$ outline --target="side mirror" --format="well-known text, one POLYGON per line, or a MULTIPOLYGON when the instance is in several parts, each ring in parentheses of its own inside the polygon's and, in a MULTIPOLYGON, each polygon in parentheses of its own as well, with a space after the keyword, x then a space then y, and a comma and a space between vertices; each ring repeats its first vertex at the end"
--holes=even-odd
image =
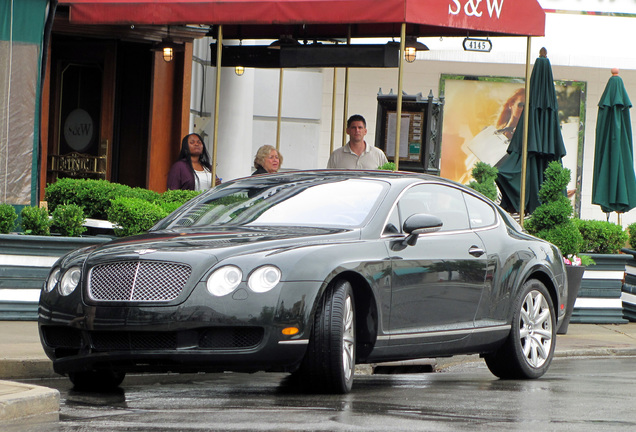
POLYGON ((428 214, 413 214, 406 219, 403 225, 403 231, 409 235, 403 241, 404 246, 408 245, 412 246, 416 244, 418 236, 421 234, 436 232, 442 228, 443 224, 442 220, 436 216, 428 214))

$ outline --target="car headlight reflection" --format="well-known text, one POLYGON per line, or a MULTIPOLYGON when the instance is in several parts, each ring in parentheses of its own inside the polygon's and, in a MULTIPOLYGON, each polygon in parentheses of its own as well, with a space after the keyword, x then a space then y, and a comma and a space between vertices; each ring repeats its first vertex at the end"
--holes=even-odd
POLYGON ((60 269, 59 267, 55 267, 49 274, 44 287, 46 292, 51 292, 55 287, 59 280, 60 276, 60 269))
POLYGON ((271 265, 267 265, 258 268, 251 273, 248 282, 248 287, 253 291, 257 293, 264 293, 274 288, 281 278, 281 272, 279 268, 271 265))
POLYGON ((242 281, 242 272, 237 266, 224 266, 214 271, 209 277, 207 281, 207 288, 210 293, 215 296, 224 296, 234 291, 242 281))
POLYGON ((76 266, 67 270, 63 275, 60 283, 58 288, 60 295, 66 296, 72 293, 78 285, 80 280, 81 272, 80 267, 76 266))

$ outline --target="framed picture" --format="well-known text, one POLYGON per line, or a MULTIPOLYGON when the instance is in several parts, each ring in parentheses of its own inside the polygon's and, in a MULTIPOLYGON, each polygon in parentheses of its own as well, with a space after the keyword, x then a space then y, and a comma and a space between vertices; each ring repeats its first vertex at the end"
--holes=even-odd
MULTIPOLYGON (((476 162, 481 161, 497 167, 507 156, 508 145, 525 105, 525 87, 523 78, 480 76, 447 75, 442 74, 440 82, 440 94, 444 94, 445 98, 440 166, 441 176, 465 184, 472 180, 471 170, 476 162)), ((586 83, 577 81, 555 81, 555 87, 559 109, 559 119, 563 138, 567 153, 563 160, 564 166, 572 171, 572 179, 567 191, 572 195, 576 213, 580 213, 580 187, 582 168, 586 83)))

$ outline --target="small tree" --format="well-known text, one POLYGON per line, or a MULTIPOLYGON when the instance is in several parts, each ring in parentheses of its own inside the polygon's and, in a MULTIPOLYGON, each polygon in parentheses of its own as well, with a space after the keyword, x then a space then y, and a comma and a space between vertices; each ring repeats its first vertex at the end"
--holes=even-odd
POLYGON ((495 181, 498 173, 498 169, 484 162, 479 161, 475 164, 472 170, 473 181, 469 182, 467 186, 473 189, 494 201, 497 199, 497 189, 495 181))
POLYGON ((544 181, 539 190, 539 198, 541 205, 537 207, 525 225, 526 229, 532 234, 544 239, 556 245, 564 256, 580 254, 583 238, 572 218, 574 212, 570 201, 564 193, 571 177, 571 171, 563 166, 558 160, 549 163, 544 173, 544 181))

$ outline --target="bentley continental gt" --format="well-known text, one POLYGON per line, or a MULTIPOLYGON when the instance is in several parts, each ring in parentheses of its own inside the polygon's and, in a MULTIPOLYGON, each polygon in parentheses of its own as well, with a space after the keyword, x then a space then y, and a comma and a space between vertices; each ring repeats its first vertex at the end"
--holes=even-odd
POLYGON ((402 172, 315 170, 256 176, 226 182, 189 201, 145 233, 78 250, 61 257, 53 266, 41 292, 38 322, 41 342, 57 373, 68 376, 77 389, 104 389, 119 386, 127 372, 176 372, 264 371, 287 372, 312 391, 347 393, 352 387, 355 365, 463 354, 479 354, 495 377, 527 379, 542 377, 553 359, 557 327, 563 318, 566 299, 565 269, 558 247, 525 233, 513 218, 487 198, 459 184, 434 176, 402 172))

